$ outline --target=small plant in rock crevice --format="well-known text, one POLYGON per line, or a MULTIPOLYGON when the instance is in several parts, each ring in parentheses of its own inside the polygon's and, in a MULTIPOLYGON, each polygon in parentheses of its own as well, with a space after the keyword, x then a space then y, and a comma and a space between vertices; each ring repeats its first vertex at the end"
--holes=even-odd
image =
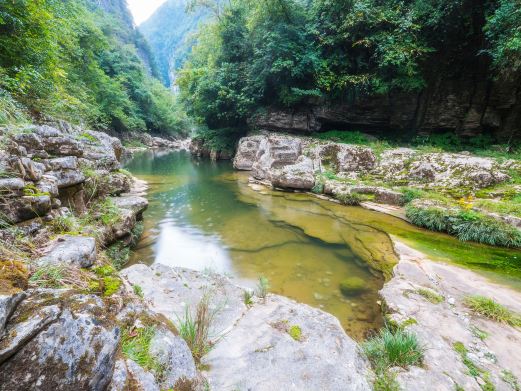
POLYGON ((150 354, 150 343, 155 334, 155 327, 151 326, 140 328, 132 327, 123 329, 121 340, 121 347, 123 355, 127 358, 135 362, 146 370, 152 370, 160 379, 163 369, 157 359, 150 354))
POLYGON ((434 291, 430 289, 422 288, 418 288, 420 289, 417 289, 416 293, 420 295, 430 302, 434 304, 438 304, 444 301, 444 297, 440 295, 434 291))
POLYGON ((186 307, 184 316, 178 319, 177 327, 180 335, 186 342, 190 349, 193 357, 196 363, 200 363, 201 358, 211 350, 213 343, 210 339, 210 328, 215 314, 209 309, 209 297, 205 294, 196 307, 195 312, 195 316, 193 316, 188 306, 186 307))
POLYGON ((256 295, 261 298, 264 299, 266 298, 270 287, 268 278, 261 276, 258 282, 256 291, 256 295))
POLYGON ((386 328, 382 329, 380 333, 369 339, 362 345, 363 350, 375 371, 376 377, 373 385, 375 390, 380 391, 398 391, 399 387, 394 374, 390 372, 390 368, 398 366, 404 368, 415 365, 421 365, 425 349, 419 342, 416 336, 410 332, 404 331, 402 327, 398 327, 393 330, 386 328))
POLYGON ((244 305, 249 306, 253 304, 253 298, 254 292, 250 290, 245 290, 243 294, 244 301, 244 305))
POLYGON ((483 381, 479 384, 483 391, 494 391, 495 387, 490 380, 490 374, 486 371, 480 367, 475 364, 468 356, 468 350, 462 342, 455 342, 453 345, 453 349, 459 354, 463 364, 467 367, 469 375, 475 378, 479 378, 483 381))

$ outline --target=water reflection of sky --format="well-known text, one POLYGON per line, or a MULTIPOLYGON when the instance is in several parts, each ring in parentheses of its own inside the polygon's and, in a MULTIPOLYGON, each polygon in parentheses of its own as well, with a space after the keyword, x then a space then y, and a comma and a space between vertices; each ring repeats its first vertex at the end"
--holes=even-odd
POLYGON ((187 226, 181 226, 173 219, 165 219, 159 225, 159 235, 154 245, 155 261, 170 266, 179 266, 197 270, 204 270, 209 268, 220 273, 232 273, 232 268, 231 259, 217 236, 205 234, 195 227, 187 226))

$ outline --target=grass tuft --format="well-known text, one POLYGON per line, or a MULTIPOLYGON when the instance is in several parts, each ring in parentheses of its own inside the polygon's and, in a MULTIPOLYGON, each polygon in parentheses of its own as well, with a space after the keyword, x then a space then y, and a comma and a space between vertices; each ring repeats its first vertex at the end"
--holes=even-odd
POLYGON ((376 370, 385 370, 397 366, 405 368, 414 365, 420 365, 423 359, 424 349, 420 344, 415 335, 399 328, 394 331, 388 329, 384 329, 378 334, 364 343, 363 346, 364 351, 376 370))
POLYGON ((434 291, 430 289, 422 288, 420 288, 415 292, 420 295, 430 302, 434 304, 438 304, 444 301, 444 297, 440 295, 434 291))
POLYGON ((268 293, 270 287, 268 278, 261 276, 259 279, 257 286, 256 295, 261 298, 265 299, 268 293))
POLYGON ((151 341, 155 334, 155 327, 151 326, 141 328, 128 328, 123 330, 121 342, 122 352, 125 357, 135 362, 146 370, 151 370, 158 374, 162 372, 162 367, 157 360, 157 359, 150 355, 149 351, 151 341))
POLYGON ((354 192, 348 192, 350 193, 346 193, 338 194, 334 197, 341 202, 341 204, 349 206, 358 206, 363 201, 363 197, 359 194, 354 192))
POLYGON ((517 327, 521 327, 521 315, 518 314, 511 311, 507 308, 491 299, 483 296, 476 295, 466 297, 464 302, 472 311, 495 321, 508 324, 517 327))
POLYGON ((180 335, 187 343, 192 353, 192 355, 196 363, 200 363, 201 358, 210 351, 213 345, 210 339, 210 328, 214 315, 209 308, 209 298, 205 295, 198 304, 196 308, 195 319, 192 315, 189 308, 187 306, 183 319, 178 319, 178 323, 177 327, 180 335))

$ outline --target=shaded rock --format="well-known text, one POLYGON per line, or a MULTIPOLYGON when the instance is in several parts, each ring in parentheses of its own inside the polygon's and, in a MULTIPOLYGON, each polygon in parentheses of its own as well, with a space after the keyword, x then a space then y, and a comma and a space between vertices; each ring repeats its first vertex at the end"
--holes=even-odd
POLYGON ((16 169, 17 168, 21 176, 25 179, 33 181, 37 181, 41 179, 45 170, 45 166, 42 163, 36 162, 28 158, 24 157, 17 160, 13 165, 16 169))
POLYGON ((66 235, 62 235, 54 241, 50 243, 44 251, 44 256, 38 260, 39 265, 50 264, 67 264, 79 267, 90 267, 96 259, 96 243, 94 238, 88 237, 66 235))
POLYGON ((42 162, 45 166, 46 170, 50 171, 57 170, 77 170, 78 166, 78 161, 77 157, 73 156, 68 156, 64 157, 45 160, 42 162))
POLYGON ((51 208, 51 198, 47 195, 42 195, 40 196, 25 196, 10 198, 6 198, 3 203, 0 204, 0 210, 7 219, 12 223, 18 223, 37 217, 43 217, 51 208))
POLYGON ((58 305, 50 305, 36 310, 32 312, 27 320, 20 320, 15 317, 11 323, 7 327, 3 336, 0 340, 0 365, 22 348, 23 345, 30 340, 46 326, 57 319, 61 311, 58 305))
POLYGON ((49 171, 47 174, 56 178, 56 182, 59 189, 65 188, 77 185, 82 183, 85 181, 85 177, 81 171, 77 170, 60 170, 58 171, 49 171))
POLYGON ((108 391, 126 391, 128 383, 128 371, 124 360, 120 359, 116 361, 111 381, 110 385, 108 387, 108 391))
POLYGON ((143 368, 131 360, 127 360, 125 361, 128 372, 129 383, 134 385, 137 391, 161 391, 154 377, 150 372, 146 372, 143 368))
POLYGON ((112 322, 107 307, 99 297, 92 295, 70 295, 67 291, 53 290, 34 291, 18 308, 8 324, 9 329, 24 322, 27 313, 31 314, 35 311, 45 311, 55 316, 53 308, 58 306, 62 309, 58 317, 51 322, 24 345, 12 356, 0 366, 0 390, 26 390, 30 389, 53 390, 105 390, 111 379, 120 336, 119 329, 112 322))
POLYGON ((26 296, 25 292, 20 292, 13 294, 8 294, 6 295, 2 293, 0 296, 0 338, 4 337, 3 336, 5 327, 8 320, 18 305, 26 296))
POLYGON ((36 183, 36 186, 38 190, 42 193, 47 193, 52 197, 58 197, 59 193, 58 184, 58 180, 55 176, 51 175, 45 174, 40 181, 36 183))

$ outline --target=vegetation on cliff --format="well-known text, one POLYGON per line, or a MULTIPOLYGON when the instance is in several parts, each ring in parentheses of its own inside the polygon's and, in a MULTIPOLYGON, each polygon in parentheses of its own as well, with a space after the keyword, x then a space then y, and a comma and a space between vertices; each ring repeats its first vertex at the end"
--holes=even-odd
POLYGON ((14 2, 9 1, 0 3, 0 124, 22 120, 28 117, 52 117, 103 129, 110 128, 117 131, 155 131, 178 132, 182 130, 185 118, 174 97, 153 75, 157 73, 149 48, 141 34, 134 28, 125 3, 121 1, 109 3, 110 7, 96 1, 23 0, 14 2))
POLYGON ((439 79, 439 74, 460 81, 471 71, 483 68, 480 74, 483 80, 498 78, 515 79, 521 63, 520 9, 518 0, 471 1, 432 0, 414 1, 378 0, 270 0, 262 1, 232 0, 224 6, 217 1, 194 1, 194 5, 213 6, 216 18, 199 30, 197 43, 180 73, 178 81, 182 96, 192 115, 211 128, 243 127, 252 116, 264 107, 273 106, 290 111, 308 104, 322 102, 348 102, 363 97, 374 97, 396 92, 419 92, 439 79))

